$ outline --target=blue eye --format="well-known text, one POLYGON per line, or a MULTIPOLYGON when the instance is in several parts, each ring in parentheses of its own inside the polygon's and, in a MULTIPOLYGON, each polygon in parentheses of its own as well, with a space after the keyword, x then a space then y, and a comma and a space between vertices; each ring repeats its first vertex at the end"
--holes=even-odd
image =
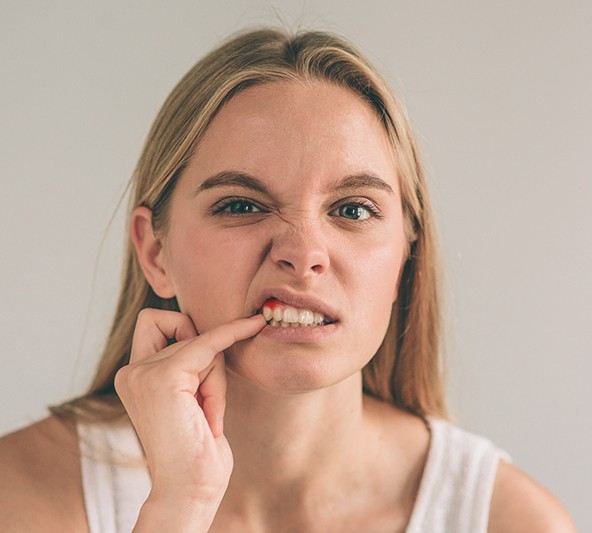
MULTIPOLYGON (((331 212, 338 210, 347 220, 363 222, 369 221, 373 218, 379 219, 383 217, 379 210, 371 203, 363 201, 353 201, 342 204, 331 212), (367 213, 365 216, 364 211, 367 213)), ((215 206, 212 211, 214 215, 227 216, 238 216, 263 213, 264 210, 248 199, 242 198, 232 198, 223 201, 215 206)))
MULTIPOLYGON (((354 220, 364 221, 369 219, 376 215, 377 211, 371 206, 361 203, 355 202, 353 203, 344 204, 337 209, 344 213, 345 212, 357 218, 349 219, 354 220), (369 213, 365 218, 361 218, 364 210, 369 213), (341 211, 341 210, 347 209, 347 211, 341 211)), ((347 215, 346 218, 350 218, 347 215)))
POLYGON ((260 209, 248 200, 244 199, 232 199, 227 201, 221 205, 217 206, 214 211, 215 214, 224 214, 237 215, 248 214, 253 213, 252 208, 260 209), (231 208, 229 212, 224 212, 228 206, 231 208), (247 209, 244 209, 246 205, 247 209))

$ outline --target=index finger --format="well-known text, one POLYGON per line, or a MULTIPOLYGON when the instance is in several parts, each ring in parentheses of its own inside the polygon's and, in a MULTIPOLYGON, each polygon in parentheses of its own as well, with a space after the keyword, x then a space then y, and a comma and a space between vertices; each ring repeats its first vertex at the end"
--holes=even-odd
POLYGON ((190 341, 184 349, 179 351, 175 356, 180 366, 192 373, 200 373, 203 369, 203 359, 196 357, 192 349, 194 345, 206 350, 205 359, 211 359, 219 352, 221 352, 231 346, 236 342, 253 336, 266 326, 267 322, 262 314, 258 314, 247 318, 240 318, 218 326, 198 336, 190 341))

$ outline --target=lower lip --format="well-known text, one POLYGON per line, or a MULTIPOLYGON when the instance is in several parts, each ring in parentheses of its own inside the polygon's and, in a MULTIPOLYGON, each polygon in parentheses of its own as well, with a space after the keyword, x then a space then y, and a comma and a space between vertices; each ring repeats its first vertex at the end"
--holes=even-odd
POLYGON ((334 323, 321 326, 302 326, 294 327, 290 326, 286 327, 266 325, 257 336, 261 336, 279 341, 290 342, 312 342, 324 340, 334 334, 338 328, 339 322, 334 323))

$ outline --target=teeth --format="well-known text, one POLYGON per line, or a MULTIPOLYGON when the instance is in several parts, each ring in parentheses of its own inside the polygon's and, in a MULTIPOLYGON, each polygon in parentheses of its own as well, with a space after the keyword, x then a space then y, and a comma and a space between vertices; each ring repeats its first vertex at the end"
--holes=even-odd
POLYGON ((281 308, 277 307, 273 310, 273 319, 276 321, 281 321, 283 316, 283 312, 281 308))
POLYGON ((291 323, 300 321, 299 320, 299 313, 297 309, 291 307, 287 307, 289 308, 284 309, 283 317, 283 321, 291 323))
POLYGON ((324 320, 324 315, 320 313, 315 312, 305 309, 298 309, 289 306, 285 307, 276 307, 274 309, 264 306, 262 311, 265 318, 272 326, 289 327, 315 326, 323 324, 324 320))
MULTIPOLYGON (((308 310, 300 310, 297 314, 297 322, 304 325, 309 325, 314 323, 315 321, 315 317, 313 312, 308 310)), ((321 322, 323 321, 321 317, 321 322)))

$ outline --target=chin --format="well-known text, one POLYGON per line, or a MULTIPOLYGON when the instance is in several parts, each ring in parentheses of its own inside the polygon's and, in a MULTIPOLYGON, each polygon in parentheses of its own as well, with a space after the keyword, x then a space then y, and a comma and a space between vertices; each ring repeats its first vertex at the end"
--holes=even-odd
POLYGON ((270 354, 264 353, 253 354, 231 350, 225 351, 226 366, 229 373, 234 374, 269 393, 277 395, 286 395, 299 394, 329 387, 348 377, 360 369, 351 367, 352 360, 339 354, 317 353, 307 354, 299 350, 286 350, 281 353, 270 354), (346 366, 347 360, 350 364, 346 366))

